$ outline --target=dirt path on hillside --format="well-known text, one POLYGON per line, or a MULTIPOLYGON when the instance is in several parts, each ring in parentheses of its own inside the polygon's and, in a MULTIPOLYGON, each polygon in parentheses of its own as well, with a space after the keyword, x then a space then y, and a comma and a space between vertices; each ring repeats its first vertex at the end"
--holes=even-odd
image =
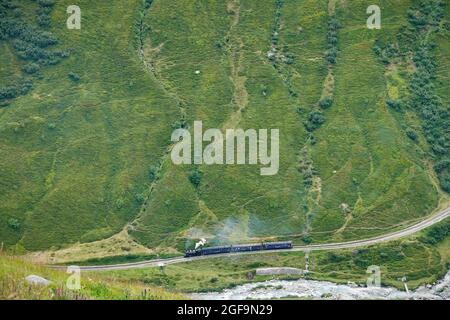
POLYGON ((243 70, 243 50, 244 44, 241 37, 236 33, 234 32, 240 21, 240 13, 241 7, 240 0, 229 0, 227 4, 227 10, 234 15, 231 24, 230 28, 226 36, 226 38, 230 39, 229 43, 226 48, 229 59, 231 69, 230 79, 234 86, 233 100, 232 103, 237 108, 224 123, 222 126, 223 129, 229 129, 236 128, 241 120, 243 111, 244 111, 248 103, 248 93, 245 86, 245 83, 247 79, 245 76, 240 75, 243 70))

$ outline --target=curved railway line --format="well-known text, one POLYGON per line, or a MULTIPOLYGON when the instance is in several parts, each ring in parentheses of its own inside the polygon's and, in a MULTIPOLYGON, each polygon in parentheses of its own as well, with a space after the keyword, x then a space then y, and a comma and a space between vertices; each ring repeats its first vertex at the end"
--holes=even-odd
MULTIPOLYGON (((445 219, 450 216, 450 206, 444 210, 425 219, 415 224, 400 230, 383 235, 371 238, 346 242, 317 244, 301 246, 295 246, 291 249, 254 251, 230 253, 188 257, 178 257, 163 259, 155 259, 131 263, 107 265, 87 266, 79 266, 82 271, 96 271, 123 270, 150 267, 180 263, 197 260, 221 257, 230 257, 238 255, 251 254, 264 254, 278 252, 308 251, 333 250, 353 248, 367 246, 389 241, 396 240, 411 235, 429 227, 445 219)), ((52 265, 49 267, 56 269, 64 269, 68 266, 58 266, 52 265)))

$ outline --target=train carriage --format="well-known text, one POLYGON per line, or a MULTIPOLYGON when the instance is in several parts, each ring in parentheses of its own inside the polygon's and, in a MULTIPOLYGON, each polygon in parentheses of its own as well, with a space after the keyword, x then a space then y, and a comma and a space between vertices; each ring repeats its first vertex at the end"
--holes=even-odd
POLYGON ((230 253, 231 251, 231 246, 219 246, 215 247, 210 247, 202 248, 201 251, 201 255, 220 254, 226 253, 230 253))
POLYGON ((292 242, 290 241, 286 241, 282 242, 272 242, 264 243, 265 250, 269 250, 286 249, 291 249, 292 247, 292 242))
POLYGON ((226 246, 204 247, 199 249, 191 250, 187 250, 185 253, 185 257, 191 257, 205 255, 209 255, 230 253, 249 252, 253 251, 270 250, 277 250, 292 249, 292 241, 283 241, 281 242, 265 242, 258 244, 237 245, 233 246, 226 246))
POLYGON ((247 245, 240 245, 232 246, 231 251, 232 252, 239 252, 256 251, 263 250, 263 245, 261 244, 251 244, 247 245))

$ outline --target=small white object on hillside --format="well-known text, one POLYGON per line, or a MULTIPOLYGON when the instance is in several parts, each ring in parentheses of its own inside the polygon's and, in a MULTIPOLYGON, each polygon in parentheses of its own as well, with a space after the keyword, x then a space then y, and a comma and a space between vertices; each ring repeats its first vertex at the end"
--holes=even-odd
POLYGON ((196 70, 195 73, 197 75, 201 74, 200 73, 200 70, 196 70))
POLYGON ((50 285, 52 283, 51 281, 39 276, 35 275, 30 275, 25 278, 25 279, 29 284, 46 286, 50 285))

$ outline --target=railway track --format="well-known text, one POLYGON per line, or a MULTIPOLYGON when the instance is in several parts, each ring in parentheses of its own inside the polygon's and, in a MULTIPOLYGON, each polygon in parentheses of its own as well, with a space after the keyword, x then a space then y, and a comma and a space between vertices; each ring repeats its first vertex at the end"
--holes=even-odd
MULTIPOLYGON (((444 210, 415 224, 400 230, 383 235, 371 238, 346 242, 318 244, 301 246, 295 246, 291 249, 275 250, 267 250, 244 252, 229 253, 190 257, 178 257, 163 259, 156 259, 138 262, 111 265, 83 266, 78 267, 83 271, 101 271, 122 270, 160 266, 199 260, 221 257, 230 257, 238 255, 253 254, 264 254, 278 252, 308 251, 335 250, 361 247, 368 246, 384 242, 396 240, 411 235, 429 227, 445 219, 450 216, 450 206, 444 210)), ((68 266, 59 266, 51 265, 48 267, 55 269, 66 269, 68 266)))

